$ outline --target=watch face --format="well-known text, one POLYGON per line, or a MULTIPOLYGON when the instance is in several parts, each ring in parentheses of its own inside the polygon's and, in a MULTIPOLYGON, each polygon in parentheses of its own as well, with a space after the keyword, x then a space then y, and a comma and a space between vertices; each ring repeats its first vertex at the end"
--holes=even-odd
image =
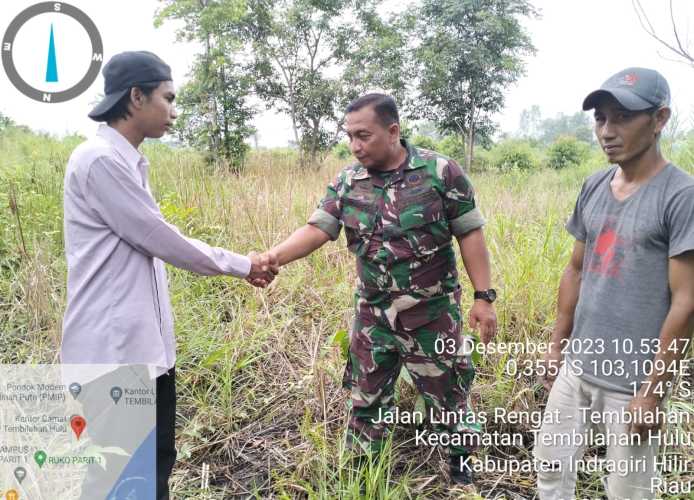
POLYGON ((492 289, 481 291, 475 291, 474 296, 475 300, 479 299, 484 300, 490 303, 494 302, 497 297, 496 290, 492 289))

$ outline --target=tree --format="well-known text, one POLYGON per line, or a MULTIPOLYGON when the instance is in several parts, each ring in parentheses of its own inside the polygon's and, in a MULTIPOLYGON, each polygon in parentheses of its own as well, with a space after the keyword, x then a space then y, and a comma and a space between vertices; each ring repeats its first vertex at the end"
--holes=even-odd
POLYGON ((254 6, 256 23, 253 29, 253 48, 255 63, 256 92, 271 107, 288 114, 291 120, 295 143, 299 145, 301 153, 311 162, 336 144, 340 136, 344 109, 349 102, 367 89, 377 87, 402 93, 405 86, 400 76, 402 55, 406 44, 398 25, 390 24, 379 17, 376 9, 378 2, 346 0, 256 0, 254 6))
POLYGON ((540 135, 541 119, 541 111, 539 106, 535 104, 521 112, 519 123, 519 135, 524 138, 537 139, 540 135))
POLYGON ((519 128, 519 137, 538 141, 545 145, 549 145, 562 136, 570 136, 586 143, 591 143, 594 141, 593 130, 593 125, 589 116, 585 113, 580 111, 570 115, 559 113, 553 118, 543 118, 540 109, 538 105, 534 105, 521 112, 519 128))
POLYGON ((496 128, 490 117, 504 106, 504 90, 524 73, 522 56, 534 53, 534 48, 526 31, 520 24, 520 18, 537 14, 527 0, 423 0, 417 16, 420 44, 416 49, 416 58, 420 67, 418 88, 421 101, 420 116, 436 122, 441 131, 462 135, 466 143, 466 168, 471 168, 474 144, 478 135, 488 138, 496 128))
POLYGON ((281 0, 272 2, 260 0, 254 4, 257 11, 253 45, 257 94, 266 101, 267 105, 289 115, 296 144, 313 160, 320 151, 328 148, 337 132, 326 128, 339 120, 337 104, 341 90, 338 77, 328 75, 335 74, 340 64, 346 62, 349 42, 353 35, 351 28, 340 21, 348 9, 349 2, 340 0, 321 2, 306 0, 281 0))
POLYGON ((642 27, 648 34, 684 62, 694 67, 694 53, 689 47, 688 43, 684 43, 680 33, 680 29, 677 25, 676 18, 673 7, 673 0, 669 0, 669 8, 670 18, 673 40, 669 41, 657 33, 641 3, 640 0, 632 0, 632 4, 642 27))
POLYGON ((403 110, 414 105, 412 92, 414 83, 411 76, 416 69, 411 53, 411 36, 415 28, 416 18, 411 12, 392 14, 387 20, 380 16, 378 12, 382 2, 378 0, 360 0, 357 4, 356 12, 359 22, 358 43, 355 44, 342 77, 347 88, 352 89, 355 97, 370 91, 378 90, 389 93, 403 110))
POLYGON ((6 129, 15 125, 14 121, 9 117, 1 113, 0 114, 0 131, 6 129))
POLYGON ((594 139, 592 121, 586 113, 580 111, 570 115, 560 113, 554 118, 542 119, 540 126, 540 133, 538 139, 546 145, 552 143, 559 138, 563 136, 571 136, 585 143, 592 143, 594 139))
POLYGON ((238 170, 242 164, 248 149, 245 140, 256 131, 250 124, 255 112, 246 102, 252 87, 252 78, 248 69, 241 61, 245 60, 242 54, 247 13, 245 0, 159 0, 166 5, 158 11, 155 21, 156 27, 171 19, 182 20, 185 25, 177 33, 179 39, 199 41, 205 50, 196 59, 190 71, 190 80, 180 88, 178 99, 179 117, 176 124, 176 131, 182 141, 192 146, 207 149, 209 160, 215 160, 221 157, 230 162, 234 169, 238 170))
POLYGON ((405 94, 408 80, 403 75, 403 63, 407 49, 407 26, 412 24, 411 18, 395 17, 397 21, 383 20, 378 13, 381 2, 372 0, 161 0, 164 5, 157 14, 155 25, 170 19, 182 20, 184 25, 178 32, 179 38, 199 41, 204 51, 196 60, 191 71, 191 80, 180 91, 181 116, 178 128, 180 138, 194 146, 205 146, 212 155, 222 155, 234 162, 243 157, 247 148, 245 141, 255 131, 249 124, 255 112, 246 102, 253 93, 268 107, 287 114, 291 120, 295 143, 310 162, 329 150, 339 139, 345 106, 366 89, 381 88, 399 97, 405 94))

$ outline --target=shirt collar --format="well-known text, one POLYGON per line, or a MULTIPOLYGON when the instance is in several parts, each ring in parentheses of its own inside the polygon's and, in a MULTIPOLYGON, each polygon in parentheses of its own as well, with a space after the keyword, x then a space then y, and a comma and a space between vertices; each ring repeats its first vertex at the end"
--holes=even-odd
MULTIPOLYGON (((404 168, 404 170, 412 170, 427 165, 427 160, 420 155, 416 147, 412 146, 406 139, 400 139, 401 145, 407 149, 408 156, 409 160, 407 165, 404 168)), ((371 174, 368 169, 359 163, 357 165, 357 171, 353 178, 356 179, 363 179, 371 177, 371 174)))
POLYGON ((412 145, 407 141, 405 139, 401 139, 401 144, 408 150, 409 160, 408 164, 405 168, 405 170, 411 170, 419 168, 427 165, 428 161, 421 156, 417 148, 412 145))
POLYGON ((101 124, 97 131, 97 135, 101 137, 111 144, 120 155, 122 156, 126 163, 134 168, 138 168, 141 164, 146 167, 147 162, 143 155, 119 132, 106 124, 101 124))

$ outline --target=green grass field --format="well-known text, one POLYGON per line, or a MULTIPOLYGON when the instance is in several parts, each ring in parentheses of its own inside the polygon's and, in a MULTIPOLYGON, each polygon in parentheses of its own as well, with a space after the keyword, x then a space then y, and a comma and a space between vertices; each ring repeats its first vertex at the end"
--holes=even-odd
MULTIPOLYGON (((414 428, 397 427, 388 453, 378 462, 358 472, 352 471, 341 445, 345 426, 347 394, 340 387, 344 361, 332 335, 350 326, 354 263, 341 238, 302 261, 287 266, 267 290, 256 290, 240 279, 206 278, 169 267, 170 288, 175 314, 178 345, 178 460, 172 481, 175 498, 356 498, 362 482, 366 498, 474 498, 449 487, 446 480, 447 465, 440 450, 414 446, 414 428), (200 490, 202 464, 210 466, 210 489, 200 490)), ((59 141, 9 127, 0 133, 0 361, 4 363, 57 363, 66 279, 62 226, 62 180, 69 153, 82 139, 72 136, 59 141)), ((186 234, 240 253, 262 250, 281 241, 307 219, 342 162, 330 156, 320 170, 296 164, 289 152, 254 152, 245 171, 239 176, 205 165, 198 154, 150 142, 143 147, 151 163, 151 182, 164 216, 186 234)), ((497 341, 546 341, 553 321, 558 283, 574 242, 563 228, 584 178, 604 164, 598 151, 583 166, 574 169, 471 173, 479 204, 488 221, 485 232, 493 263, 493 282, 499 292, 497 341)), ((507 358, 492 354, 482 359, 472 395, 478 409, 490 411, 497 407, 530 411, 544 404, 546 393, 532 377, 510 378, 505 372, 507 358)), ((534 498, 534 476, 489 474, 480 478, 481 498, 534 498)), ((530 426, 516 426, 512 430, 526 433, 525 446, 519 449, 482 449, 479 455, 528 457, 531 442, 530 426)), ((694 143, 692 139, 669 149, 679 166, 694 171, 694 143)), ((579 496, 598 499, 602 490, 598 476, 582 476, 579 496)), ((399 406, 412 409, 417 395, 406 382, 400 381, 399 406)), ((471 287, 464 280, 464 312, 470 307, 471 287)), ((692 400, 677 402, 694 413, 692 400)), ((693 450, 679 450, 694 457, 693 450)))

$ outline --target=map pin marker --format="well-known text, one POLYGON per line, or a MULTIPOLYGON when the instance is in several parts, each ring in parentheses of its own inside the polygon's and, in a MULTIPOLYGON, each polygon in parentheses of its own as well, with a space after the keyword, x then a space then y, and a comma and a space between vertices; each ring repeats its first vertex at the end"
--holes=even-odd
POLYGON ((14 471, 14 475, 20 484, 21 484, 24 479, 26 476, 26 469, 22 467, 17 467, 14 471))
POLYGON ((45 462, 47 457, 46 453, 44 451, 40 450, 36 452, 35 451, 34 458, 36 462, 39 466, 41 468, 45 462))
POLYGON ((8 490, 5 495, 6 500, 19 500, 19 496, 16 490, 8 490))
POLYGON ((77 398, 80 393, 82 388, 80 384, 76 382, 74 382, 69 386, 69 390, 75 400, 77 398))
POLYGON ((123 392, 122 388, 118 387, 119 386, 115 386, 111 388, 110 394, 115 404, 119 404, 118 403, 122 396, 123 392))
POLYGON ((77 415, 73 415, 70 420, 70 424, 78 440, 81 434, 86 426, 86 422, 84 418, 77 415))

